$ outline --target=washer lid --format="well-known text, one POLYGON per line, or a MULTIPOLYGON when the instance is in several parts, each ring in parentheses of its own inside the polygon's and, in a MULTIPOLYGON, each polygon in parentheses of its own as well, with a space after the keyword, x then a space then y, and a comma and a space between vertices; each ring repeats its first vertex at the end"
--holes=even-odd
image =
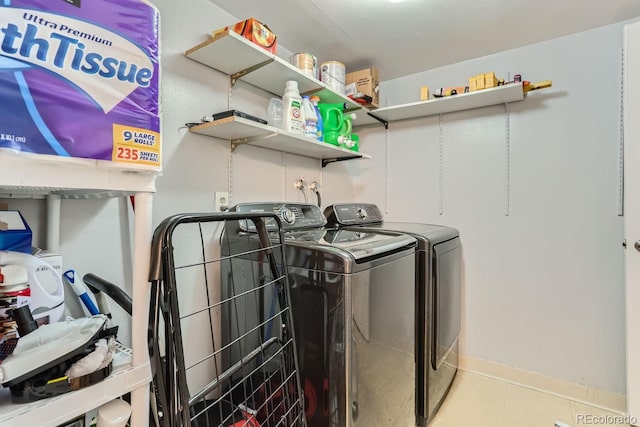
POLYGON ((419 239, 422 238, 427 239, 433 245, 459 237, 461 233, 455 228, 442 225, 419 223, 386 222, 380 226, 381 230, 395 231, 410 234, 419 239))
MULTIPOLYGON (((305 232, 299 231, 287 232, 284 236, 286 245, 299 248, 304 248, 313 252, 330 254, 348 261, 359 262, 373 258, 380 258, 411 246, 415 246, 417 240, 410 236, 402 233, 382 232, 371 232, 363 230, 343 229, 337 228, 333 229, 317 229, 305 232)), ((289 260, 289 266, 295 265, 295 260, 289 260)))
POLYGON ((364 259, 377 258, 415 244, 416 240, 412 237, 408 235, 397 233, 382 233, 342 229, 328 229, 325 233, 321 242, 322 243, 335 247, 347 252, 358 262, 364 259))

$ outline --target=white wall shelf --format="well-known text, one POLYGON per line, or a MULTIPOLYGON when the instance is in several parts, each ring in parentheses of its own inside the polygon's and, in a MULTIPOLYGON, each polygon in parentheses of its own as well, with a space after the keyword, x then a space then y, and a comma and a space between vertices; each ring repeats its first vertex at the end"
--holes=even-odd
POLYGON ((26 404, 12 404, 8 389, 0 389, 0 425, 10 427, 38 426, 42 427, 57 426, 126 393, 131 393, 132 413, 130 423, 131 427, 143 427, 148 425, 149 407, 149 384, 152 378, 147 343, 147 328, 150 296, 148 279, 152 228, 152 194, 155 190, 155 179, 159 171, 153 168, 117 164, 112 162, 14 152, 0 149, 0 198, 30 198, 47 197, 47 249, 57 250, 59 246, 60 226, 60 198, 97 198, 135 196, 134 234, 133 239, 132 315, 131 344, 132 356, 131 363, 116 371, 104 381, 78 391, 26 404))
MULTIPOLYGON (((286 82, 290 80, 297 80, 300 94, 318 95, 322 103, 345 103, 345 111, 357 111, 357 115, 369 124, 371 120, 379 122, 366 114, 368 110, 346 96, 331 89, 324 83, 305 74, 300 70, 279 57, 258 46, 232 31, 226 30, 184 52, 187 57, 230 76, 232 85, 239 79, 280 97, 284 94, 286 82)), ((360 158, 370 158, 370 156, 302 137, 267 126, 239 118, 230 118, 230 121, 219 121, 193 126, 190 131, 231 141, 232 150, 242 143, 296 154, 322 160, 323 167, 332 162, 360 158)))
POLYGON ((523 91, 522 83, 513 83, 508 85, 450 96, 428 100, 380 108, 372 112, 372 114, 384 121, 389 122, 430 116, 459 111, 461 111, 483 107, 521 101, 526 97, 523 91))
POLYGON ((349 98, 332 90, 324 83, 303 73, 299 69, 277 56, 265 50, 232 31, 225 31, 186 51, 185 56, 231 76, 233 83, 237 78, 281 97, 284 93, 285 85, 287 80, 296 80, 301 94, 318 95, 323 103, 347 103, 347 110, 361 110, 362 106, 349 98))
POLYGON ((264 148, 286 152, 314 158, 321 159, 324 166, 329 163, 337 161, 361 158, 370 159, 372 156, 324 143, 317 140, 288 132, 243 118, 237 117, 229 117, 224 119, 191 127, 190 131, 195 133, 227 140, 231 143, 232 150, 243 144, 247 144, 264 148))
POLYGON ((111 162, 85 159, 29 154, 22 154, 7 150, 0 150, 0 196, 5 197, 33 197, 51 194, 59 194, 64 197, 86 198, 93 197, 115 197, 125 195, 130 195, 140 192, 155 192, 155 178, 157 173, 154 169, 118 165, 111 162))

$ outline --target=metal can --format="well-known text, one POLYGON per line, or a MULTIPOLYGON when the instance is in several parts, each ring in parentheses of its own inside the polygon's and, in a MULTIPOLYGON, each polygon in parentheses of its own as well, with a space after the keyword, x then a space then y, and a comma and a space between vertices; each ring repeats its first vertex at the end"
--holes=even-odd
POLYGON ((320 80, 326 84, 330 89, 341 94, 345 94, 345 81, 346 73, 344 64, 338 61, 328 61, 321 64, 320 69, 320 80))
POLYGON ((297 53, 292 55, 289 60, 290 63, 295 66, 299 69, 305 74, 311 77, 318 79, 317 58, 313 55, 309 53, 297 53))

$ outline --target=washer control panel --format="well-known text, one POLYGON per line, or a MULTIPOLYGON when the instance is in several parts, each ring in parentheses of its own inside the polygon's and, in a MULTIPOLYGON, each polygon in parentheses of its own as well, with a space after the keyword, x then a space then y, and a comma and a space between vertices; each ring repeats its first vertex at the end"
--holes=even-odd
POLYGON ((373 204, 356 203, 352 204, 335 204, 326 208, 324 213, 330 226, 337 225, 365 225, 381 223, 384 220, 382 214, 376 205, 373 204))
POLYGON ((283 207, 279 212, 280 217, 283 222, 289 225, 293 225, 295 223, 296 219, 296 214, 294 211, 287 207, 283 207))
MULTIPOLYGON (((311 204, 292 203, 280 202, 259 202, 255 203, 244 203, 234 206, 231 211, 243 213, 272 213, 277 215, 281 221, 282 230, 296 230, 310 228, 317 228, 322 227, 326 224, 326 220, 322 212, 319 207, 311 204)), ((275 221, 271 221, 266 224, 269 230, 275 230, 276 226, 275 221)))

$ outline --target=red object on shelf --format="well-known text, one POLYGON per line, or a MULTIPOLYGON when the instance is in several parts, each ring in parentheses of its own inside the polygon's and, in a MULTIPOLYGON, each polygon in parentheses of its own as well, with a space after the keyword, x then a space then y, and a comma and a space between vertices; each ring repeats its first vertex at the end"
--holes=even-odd
POLYGON ((214 32, 213 34, 214 38, 217 34, 231 30, 251 41, 255 44, 274 54, 276 53, 277 47, 277 36, 272 32, 268 26, 259 21, 254 18, 250 18, 237 23, 232 26, 221 29, 214 32))

